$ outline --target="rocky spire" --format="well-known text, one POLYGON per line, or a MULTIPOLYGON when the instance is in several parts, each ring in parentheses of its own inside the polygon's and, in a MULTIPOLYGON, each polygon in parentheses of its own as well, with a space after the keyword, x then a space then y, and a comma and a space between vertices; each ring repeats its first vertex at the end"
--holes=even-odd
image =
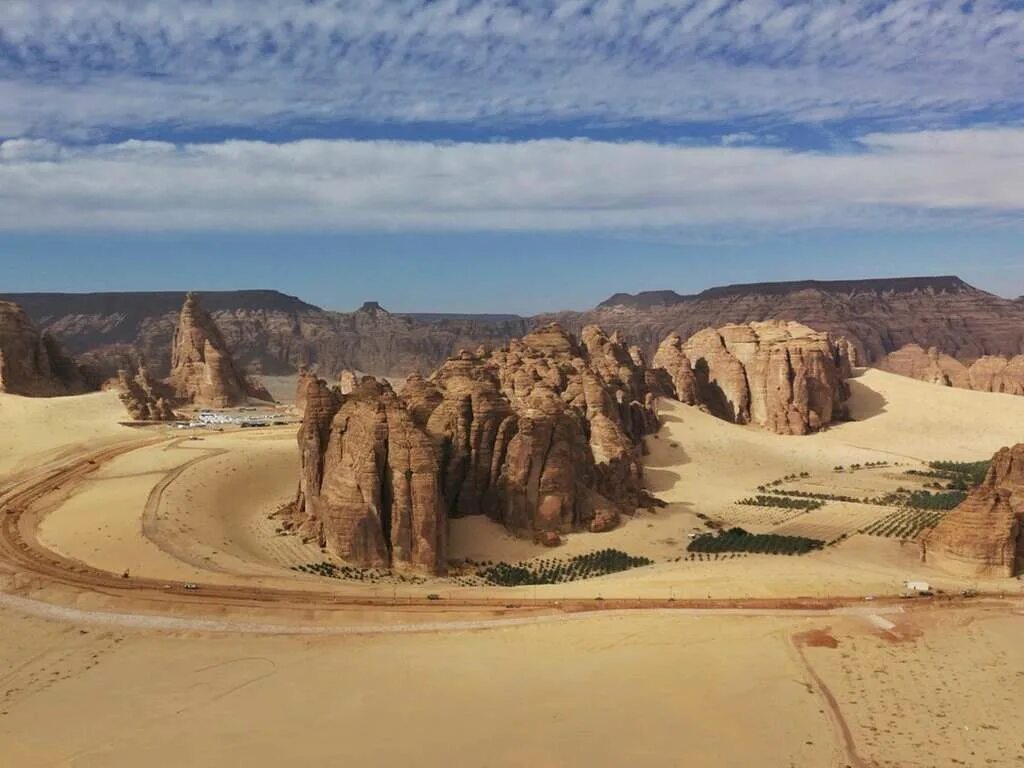
POLYGON ((199 406, 222 408, 246 403, 249 384, 236 367, 222 335, 211 315, 202 308, 196 295, 190 292, 186 298, 173 341, 170 382, 176 401, 199 406))

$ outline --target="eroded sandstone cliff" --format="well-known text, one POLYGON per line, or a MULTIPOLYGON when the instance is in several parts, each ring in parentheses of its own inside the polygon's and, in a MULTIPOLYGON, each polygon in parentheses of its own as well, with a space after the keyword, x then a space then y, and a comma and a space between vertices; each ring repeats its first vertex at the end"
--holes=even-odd
POLYGON ((685 339, 704 328, 769 320, 795 321, 853 343, 859 365, 871 365, 908 343, 937 348, 959 360, 972 361, 986 354, 1009 356, 1024 354, 1024 303, 983 292, 952 276, 838 281, 811 281, 723 286, 694 295, 680 295, 670 290, 635 295, 618 294, 587 312, 566 312, 543 316, 545 320, 557 320, 573 332, 589 324, 597 324, 609 331, 621 331, 625 338, 651 355, 670 332, 675 332, 685 339))
POLYGON ((589 327, 578 341, 557 326, 546 326, 495 351, 461 352, 427 378, 411 375, 399 395, 381 383, 366 377, 349 396, 313 377, 305 378, 305 418, 300 434, 302 473, 295 511, 300 529, 349 561, 365 565, 409 566, 437 571, 444 565, 444 527, 449 517, 486 514, 517 535, 556 544, 561 534, 579 530, 608 531, 646 499, 639 460, 641 437, 657 427, 653 398, 643 372, 621 342, 589 327))
POLYGON ((780 434, 803 435, 821 429, 844 415, 849 389, 845 381, 851 374, 848 346, 824 333, 820 333, 797 323, 769 321, 704 329, 685 342, 676 334, 670 334, 659 347, 654 359, 655 365, 665 371, 672 382, 675 397, 684 403, 701 406, 717 417, 738 424, 757 424, 780 434))
POLYGON ((1009 358, 997 355, 985 355, 967 364, 939 351, 933 347, 927 350, 917 344, 909 344, 883 358, 876 367, 898 374, 939 385, 988 392, 1024 395, 1024 355, 1017 355, 1009 358))
POLYGON ((963 503, 947 515, 935 528, 921 539, 922 559, 952 572, 971 577, 1011 577, 1020 572, 1024 556, 1024 443, 1010 448, 1003 448, 994 457, 985 481, 970 493, 963 503))
MULTIPOLYGON (((251 373, 273 375, 292 373, 302 366, 313 367, 330 379, 346 367, 380 376, 404 376, 412 372, 429 373, 460 349, 473 349, 480 345, 500 346, 553 319, 578 335, 586 325, 596 324, 652 356, 665 336, 675 331, 684 339, 704 328, 777 319, 797 322, 851 341, 861 365, 870 365, 910 342, 938 349, 966 363, 988 354, 1010 357, 1024 353, 1024 301, 1005 299, 974 288, 953 276, 851 281, 813 281, 726 286, 685 297, 669 290, 636 295, 619 294, 587 312, 566 312, 531 318, 508 315, 391 314, 372 301, 352 313, 330 312, 273 291, 245 291, 201 294, 204 306, 211 312, 239 366, 251 373)), ((0 296, 21 303, 37 324, 62 340, 75 355, 113 377, 119 368, 133 368, 141 354, 154 376, 166 376, 170 369, 169 351, 183 297, 180 293, 116 294, 23 294, 0 296)))
POLYGON ((198 297, 193 293, 189 293, 182 308, 172 344, 171 367, 169 381, 175 400, 180 403, 206 407, 221 408, 236 406, 244 403, 251 397, 269 400, 269 394, 256 383, 246 378, 236 366, 216 322, 200 305, 198 297))
POLYGON ((64 351, 60 344, 49 334, 39 332, 24 311, 16 304, 0 301, 0 392, 36 397, 46 397, 78 394, 86 391, 90 388, 85 376, 78 366, 64 351))

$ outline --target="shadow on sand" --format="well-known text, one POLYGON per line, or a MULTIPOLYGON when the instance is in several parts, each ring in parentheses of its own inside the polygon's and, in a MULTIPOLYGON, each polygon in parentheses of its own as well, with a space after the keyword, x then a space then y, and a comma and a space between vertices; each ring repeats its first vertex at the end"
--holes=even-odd
POLYGON ((656 493, 667 491, 675 487, 681 479, 681 475, 677 472, 665 469, 652 468, 649 464, 644 470, 644 487, 649 491, 656 493))
POLYGON ((851 391, 851 396, 848 402, 851 421, 863 421, 882 414, 886 412, 887 401, 884 396, 856 379, 849 379, 848 383, 851 391))

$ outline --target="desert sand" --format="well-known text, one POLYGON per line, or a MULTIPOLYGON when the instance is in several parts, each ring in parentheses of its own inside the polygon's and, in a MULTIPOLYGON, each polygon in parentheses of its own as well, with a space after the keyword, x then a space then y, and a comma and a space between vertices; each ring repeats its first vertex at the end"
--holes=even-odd
POLYGON ((762 617, 618 614, 550 624, 469 632, 313 638, 159 633, 87 625, 69 626, 0 611, 0 655, 5 671, 0 699, 0 751, 16 766, 219 766, 236 762, 257 767, 335 762, 370 765, 615 766, 934 766, 937 753, 949 764, 1015 766, 1021 750, 1013 713, 1024 707, 1024 653, 1018 640, 1024 617, 980 608, 896 616, 892 631, 880 631, 868 616, 762 617))
POLYGON ((662 402, 663 429, 647 440, 646 481, 667 506, 638 514, 612 533, 572 535, 554 552, 512 537, 482 517, 452 522, 452 557, 479 561, 563 557, 610 546, 655 560, 654 566, 569 584, 513 589, 460 585, 457 578, 369 584, 296 573, 295 566, 328 559, 319 549, 279 530, 273 513, 295 493, 296 464, 294 427, 185 433, 165 427, 119 427, 120 405, 111 393, 39 402, 1 396, 0 472, 6 489, 97 447, 122 445, 126 451, 52 488, 25 519, 41 547, 97 571, 167 582, 169 592, 93 589, 0 563, 0 754, 13 766, 311 765, 330 761, 372 765, 484 765, 933 766, 937 754, 950 765, 1018 765, 1022 745, 1012 715, 1023 707, 1020 583, 1006 580, 977 585, 1009 597, 973 603, 871 603, 857 597, 894 595, 906 578, 924 578, 953 593, 965 582, 920 563, 915 544, 856 533, 891 510, 869 504, 837 503, 807 514, 736 505, 763 483, 805 472, 787 486, 867 497, 908 483, 905 471, 935 459, 977 460, 1020 438, 1024 399, 945 389, 871 370, 854 382, 853 419, 810 437, 783 437, 717 420, 694 408, 662 402), (823 551, 800 557, 756 555, 687 560, 688 534, 705 528, 705 518, 750 529, 847 538, 823 551), (563 613, 553 604, 513 611, 501 603, 532 597, 592 601, 596 598, 854 598, 847 607, 794 611, 780 607, 563 613), (302 589, 318 595, 411 596, 440 592, 443 602, 405 608, 304 602, 302 589), (298 590, 292 600, 253 601, 261 590, 298 590), (186 580, 205 585, 191 602, 179 586, 186 580), (237 598, 213 597, 218 586, 244 588, 237 598), (849 464, 885 461, 885 466, 851 472, 849 464), (459 604, 485 596, 495 604, 459 604))

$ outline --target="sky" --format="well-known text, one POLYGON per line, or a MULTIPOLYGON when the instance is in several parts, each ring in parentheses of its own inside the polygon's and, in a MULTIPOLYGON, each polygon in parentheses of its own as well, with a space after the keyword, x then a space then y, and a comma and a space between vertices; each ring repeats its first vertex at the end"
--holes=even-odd
POLYGON ((986 290, 1013 297, 1024 293, 1024 3, 991 1, 591 0, 3 0, 0 17, 0 291, 276 287, 326 307, 345 309, 372 298, 397 311, 531 312, 591 306, 613 292, 669 288, 685 293, 732 282, 955 273, 986 290))

